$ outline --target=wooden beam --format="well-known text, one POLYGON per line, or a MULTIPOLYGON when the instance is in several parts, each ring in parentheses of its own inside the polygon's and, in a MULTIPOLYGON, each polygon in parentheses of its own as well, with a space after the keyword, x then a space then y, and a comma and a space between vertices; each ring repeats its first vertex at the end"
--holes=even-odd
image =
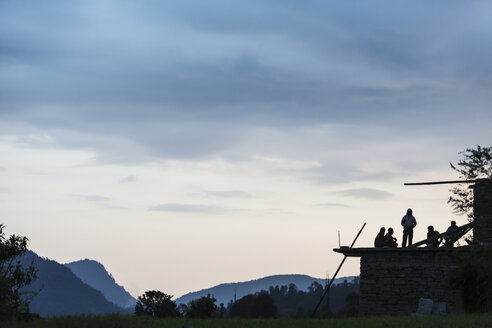
POLYGON ((473 183, 477 181, 475 180, 451 180, 449 181, 445 181, 427 182, 409 183, 404 183, 405 186, 416 185, 428 185, 447 184, 466 183, 473 183))

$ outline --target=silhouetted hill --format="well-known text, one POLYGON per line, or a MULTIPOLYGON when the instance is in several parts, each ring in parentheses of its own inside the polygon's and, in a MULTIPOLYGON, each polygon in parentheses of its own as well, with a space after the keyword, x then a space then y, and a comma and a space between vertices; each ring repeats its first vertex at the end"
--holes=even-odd
MULTIPOLYGON (((222 284, 206 289, 186 294, 176 299, 176 304, 184 303, 186 304, 192 300, 199 298, 208 294, 214 295, 217 300, 217 304, 223 303, 225 305, 234 298, 234 293, 236 290, 236 296, 238 300, 246 295, 255 293, 263 290, 267 290, 271 286, 295 284, 299 290, 306 290, 313 282, 317 282, 323 285, 325 284, 325 279, 314 278, 306 275, 296 274, 289 275, 275 275, 244 282, 228 283, 222 284)), ((351 281, 355 278, 352 276, 335 279, 334 284, 341 283, 345 280, 351 281)))
POLYGON ((107 272, 104 266, 100 263, 93 260, 86 259, 65 264, 64 265, 70 269, 73 273, 85 283, 99 291, 104 295, 107 300, 121 307, 133 309, 137 301, 137 300, 126 291, 123 286, 117 284, 113 276, 107 272))
POLYGON ((108 301, 101 292, 82 282, 71 270, 55 261, 40 257, 32 251, 28 251, 25 256, 21 258, 22 264, 28 264, 34 261, 34 265, 38 270, 38 279, 26 289, 36 291, 40 290, 39 294, 32 299, 30 310, 34 313, 39 313, 42 317, 51 316, 85 314, 103 314, 119 312, 123 312, 123 309, 108 301))

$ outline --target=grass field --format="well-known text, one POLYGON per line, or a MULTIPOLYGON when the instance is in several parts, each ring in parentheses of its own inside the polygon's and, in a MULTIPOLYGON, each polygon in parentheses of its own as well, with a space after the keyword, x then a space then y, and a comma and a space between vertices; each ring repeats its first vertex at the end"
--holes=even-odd
POLYGON ((336 328, 372 328, 381 327, 388 328, 392 327, 425 328, 456 328, 461 327, 472 328, 477 327, 484 328, 492 327, 492 313, 483 315, 458 315, 415 317, 391 317, 387 316, 383 317, 337 318, 309 319, 305 318, 299 319, 288 318, 270 319, 155 319, 147 317, 139 317, 115 315, 95 317, 63 317, 47 319, 40 319, 29 322, 0 322, 0 327, 11 328, 72 328, 129 328, 133 327, 140 328, 206 328, 210 327, 227 328, 251 328, 262 327, 269 328, 286 327, 319 328, 323 327, 336 328))

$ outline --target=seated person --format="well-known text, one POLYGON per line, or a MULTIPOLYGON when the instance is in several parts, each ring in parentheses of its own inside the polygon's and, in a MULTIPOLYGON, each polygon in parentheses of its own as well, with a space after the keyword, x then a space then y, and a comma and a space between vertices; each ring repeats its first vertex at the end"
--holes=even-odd
POLYGON ((382 227, 376 237, 374 243, 374 247, 378 248, 379 247, 384 247, 385 245, 385 229, 386 228, 382 227))
POLYGON ((448 228, 446 232, 455 232, 459 229, 458 228, 456 224, 456 221, 452 220, 454 221, 451 221, 451 226, 449 227, 448 228))
POLYGON ((398 245, 396 241, 398 240, 394 237, 393 236, 393 232, 394 232, 392 228, 388 228, 388 231, 385 237, 385 241, 384 246, 389 247, 397 247, 398 245))
MULTIPOLYGON (((434 230, 434 228, 431 224, 429 227, 428 225, 427 239, 437 236, 440 234, 438 231, 434 230)), ((440 244, 442 240, 442 237, 440 237, 432 241, 427 242, 427 247, 439 247, 440 244)))
POLYGON ((449 247, 453 247, 454 241, 454 240, 459 229, 457 225, 455 220, 451 221, 451 224, 446 231, 446 233, 448 233, 445 237, 445 245, 449 247))

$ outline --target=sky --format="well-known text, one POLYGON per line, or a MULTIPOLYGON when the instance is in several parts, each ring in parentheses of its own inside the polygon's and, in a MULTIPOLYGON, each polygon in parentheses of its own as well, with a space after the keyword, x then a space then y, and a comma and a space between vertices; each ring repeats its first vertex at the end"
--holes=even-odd
MULTIPOLYGON (((403 183, 459 178, 448 164, 460 160, 459 152, 477 145, 492 146, 492 4, 487 1, 217 1, 104 0, 100 1, 1 1, 0 11, 0 222, 7 226, 6 233, 28 236, 32 251, 62 263, 88 258, 99 261, 135 298, 147 290, 159 290, 175 296, 227 282, 244 281, 274 274, 302 273, 321 278, 332 276, 343 256, 331 250, 338 246, 338 231, 342 245, 349 245, 364 222, 368 223, 355 246, 371 246, 380 227, 394 227, 396 236, 401 242, 401 218, 410 206, 417 220, 414 241, 424 239, 428 224, 443 232, 452 220, 466 224, 466 218, 453 213, 447 202, 450 186, 403 187, 403 183)), ((353 257, 344 264, 339 276, 359 275, 359 259, 353 257)))

